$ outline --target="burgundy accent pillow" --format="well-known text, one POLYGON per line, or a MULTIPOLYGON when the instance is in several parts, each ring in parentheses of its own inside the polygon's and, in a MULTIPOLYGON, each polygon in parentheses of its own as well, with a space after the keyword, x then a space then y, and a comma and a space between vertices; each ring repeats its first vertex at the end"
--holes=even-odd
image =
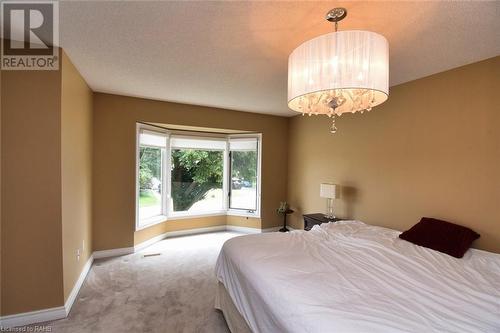
POLYGON ((462 258, 471 245, 474 240, 478 239, 480 235, 469 228, 433 218, 422 217, 421 221, 408 230, 400 234, 399 237, 400 238, 420 246, 426 247, 437 251, 442 252, 457 258, 462 258))

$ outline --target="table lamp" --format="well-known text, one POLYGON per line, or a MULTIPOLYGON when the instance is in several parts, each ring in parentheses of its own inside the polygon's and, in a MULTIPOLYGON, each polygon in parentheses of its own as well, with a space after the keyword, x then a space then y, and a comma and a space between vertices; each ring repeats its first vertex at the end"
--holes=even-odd
POLYGON ((339 197, 338 192, 338 186, 335 184, 327 183, 324 183, 320 184, 320 197, 325 198, 327 198, 327 212, 324 216, 329 219, 334 219, 336 218, 333 211, 333 199, 335 199, 339 197))

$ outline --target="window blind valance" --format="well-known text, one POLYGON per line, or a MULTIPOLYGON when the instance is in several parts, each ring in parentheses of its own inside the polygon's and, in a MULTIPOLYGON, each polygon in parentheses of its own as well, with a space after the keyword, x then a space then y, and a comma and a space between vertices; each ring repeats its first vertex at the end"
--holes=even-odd
POLYGON ((229 150, 248 151, 253 151, 257 150, 257 138, 230 138, 229 143, 229 150))
POLYGON ((171 148, 178 149, 193 149, 216 150, 226 150, 226 139, 224 138, 200 137, 200 138, 172 135, 170 138, 170 144, 171 148))
POLYGON ((163 134, 152 131, 145 130, 141 130, 140 132, 140 136, 139 141, 140 141, 140 145, 144 145, 148 146, 165 148, 166 146, 166 136, 163 134))

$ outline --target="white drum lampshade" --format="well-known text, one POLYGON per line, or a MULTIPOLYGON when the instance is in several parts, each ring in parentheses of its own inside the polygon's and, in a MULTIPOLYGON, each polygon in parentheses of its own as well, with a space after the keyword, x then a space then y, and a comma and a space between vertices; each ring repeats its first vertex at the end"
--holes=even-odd
MULTIPOLYGON (((374 32, 354 30, 350 31, 337 31, 319 36, 303 43, 290 54, 288 64, 288 108, 303 114, 314 115, 324 114, 333 117, 348 113, 368 111, 387 100, 389 92, 389 50, 388 43, 385 37, 374 32)), ((347 10, 343 8, 336 8, 327 13, 327 20, 337 23, 347 15, 347 10)), ((331 131, 337 131, 334 122, 331 131)))
POLYGON ((322 183, 321 185, 320 183, 320 197, 325 198, 329 198, 334 199, 338 198, 337 187, 335 184, 326 183, 322 183))

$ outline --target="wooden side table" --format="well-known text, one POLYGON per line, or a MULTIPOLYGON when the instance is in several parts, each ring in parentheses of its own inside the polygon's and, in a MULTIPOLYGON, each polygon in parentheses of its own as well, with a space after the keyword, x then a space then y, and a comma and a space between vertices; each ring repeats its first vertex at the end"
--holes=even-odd
POLYGON ((311 230, 314 225, 319 225, 323 223, 334 222, 336 222, 342 220, 338 218, 330 219, 326 218, 324 214, 320 213, 316 213, 312 214, 305 214, 303 215, 304 221, 304 230, 308 231, 311 230))
POLYGON ((288 209, 284 212, 283 212, 279 214, 283 214, 284 221, 283 226, 284 227, 279 230, 281 232, 288 232, 289 230, 287 228, 286 223, 287 215, 292 214, 294 211, 290 209, 288 209))

